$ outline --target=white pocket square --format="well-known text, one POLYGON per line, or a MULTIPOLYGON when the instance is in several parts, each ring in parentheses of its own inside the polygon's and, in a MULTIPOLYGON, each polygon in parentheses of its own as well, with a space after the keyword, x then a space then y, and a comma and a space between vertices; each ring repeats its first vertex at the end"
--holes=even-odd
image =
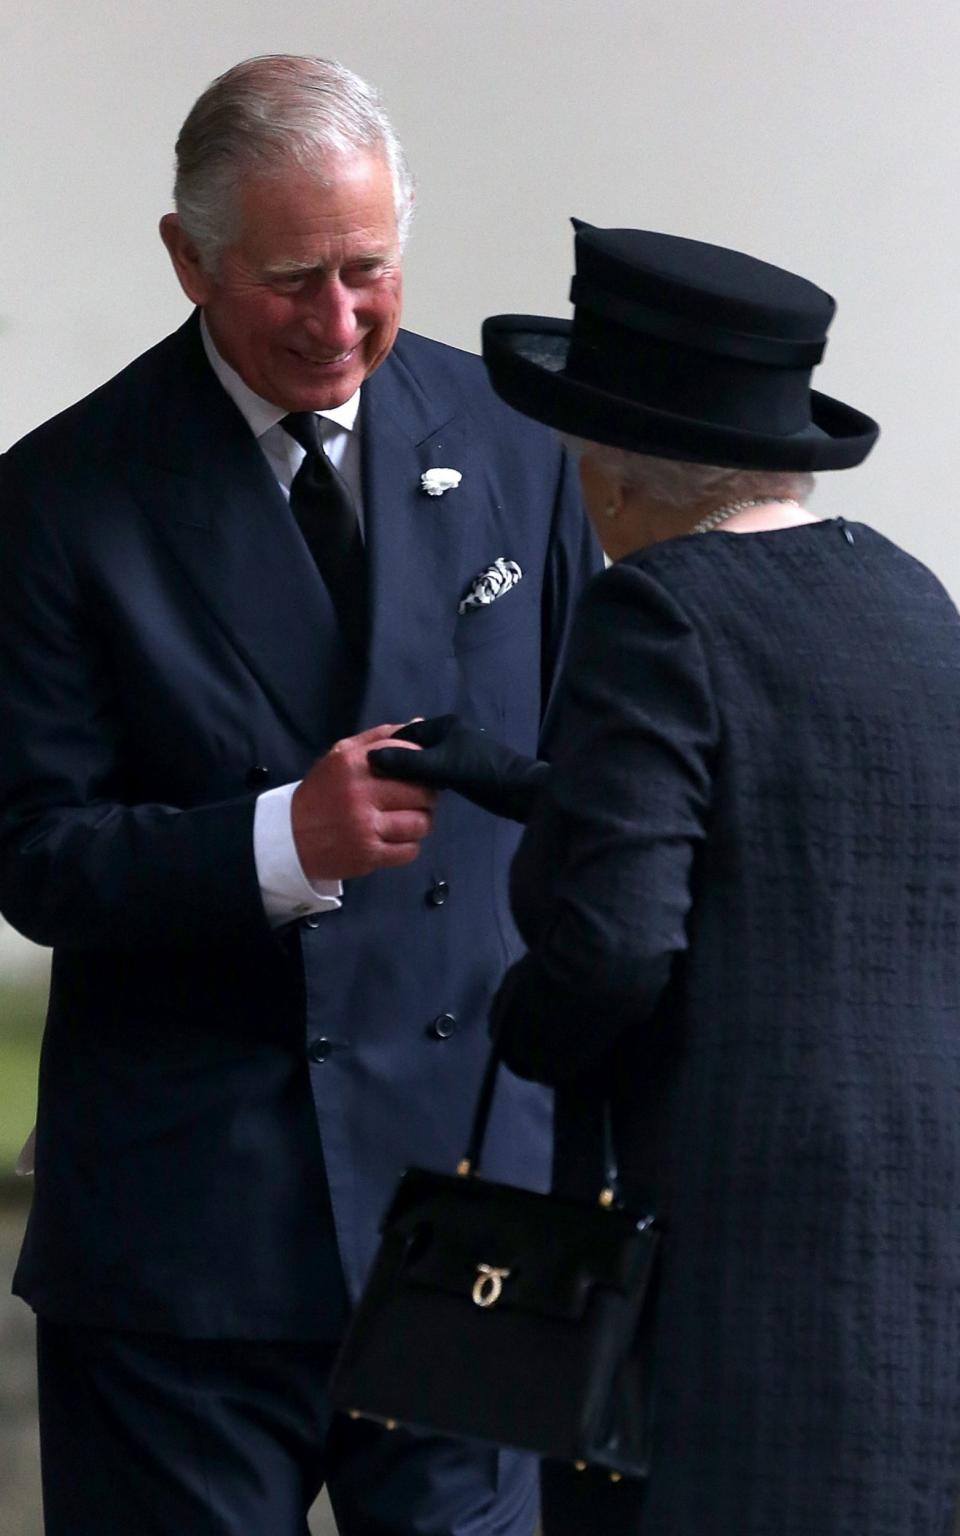
POLYGON ((468 591, 458 605, 458 613, 463 614, 471 609, 488 605, 494 602, 520 582, 523 573, 518 563, 500 556, 488 567, 476 576, 468 591))

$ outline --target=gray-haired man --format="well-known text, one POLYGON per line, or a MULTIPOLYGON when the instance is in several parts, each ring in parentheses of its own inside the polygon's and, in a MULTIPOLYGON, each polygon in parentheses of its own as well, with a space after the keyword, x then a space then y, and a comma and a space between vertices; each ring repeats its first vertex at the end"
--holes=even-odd
MULTIPOLYGON (((548 437, 494 401, 476 359, 399 331, 401 246, 412 200, 404 159, 372 91, 337 64, 283 57, 247 61, 213 84, 191 111, 178 142, 177 209, 160 227, 182 285, 197 309, 184 326, 85 400, 25 438, 3 459, 0 545, 0 905, 16 926, 57 953, 41 1075, 35 1205, 15 1285, 37 1311, 46 1529, 55 1536, 303 1536, 307 1508, 325 1481, 345 1536, 529 1536, 535 1520, 534 1471, 526 1458, 388 1432, 331 1416, 323 1386, 337 1338, 375 1250, 378 1219, 401 1169, 412 1161, 450 1168, 460 1152, 483 1057, 488 998, 516 946, 504 894, 513 834, 471 806, 370 776, 365 750, 407 717, 455 711, 523 751, 534 751, 577 591, 596 563, 567 465, 548 437), (522 574, 496 603, 458 608, 479 575, 503 558, 522 574)), ((506 1077, 490 1138, 492 1175, 538 1185, 547 1179, 548 1112, 538 1090, 506 1077)), ((431 1339, 397 1339, 430 1369, 431 1339)))

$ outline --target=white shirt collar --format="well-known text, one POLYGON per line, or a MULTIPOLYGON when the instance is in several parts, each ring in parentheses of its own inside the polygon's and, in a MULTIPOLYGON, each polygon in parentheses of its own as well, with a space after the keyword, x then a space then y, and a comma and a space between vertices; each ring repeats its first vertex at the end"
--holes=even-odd
MULTIPOLYGON (((210 335, 204 316, 201 311, 200 322, 201 338, 208 361, 220 383, 237 406, 256 438, 260 438, 280 421, 287 413, 285 409, 265 400, 250 389, 241 377, 220 355, 210 335)), ((351 397, 339 406, 315 414, 348 431, 354 430, 360 402, 359 387, 351 397)))

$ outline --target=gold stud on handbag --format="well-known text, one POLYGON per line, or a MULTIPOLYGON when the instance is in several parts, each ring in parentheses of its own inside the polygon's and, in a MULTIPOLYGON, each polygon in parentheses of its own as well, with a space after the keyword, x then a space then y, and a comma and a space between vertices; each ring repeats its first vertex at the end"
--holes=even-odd
POLYGON ((382 1223, 380 1250, 334 1367, 329 1388, 334 1407, 434 1433, 507 1445, 585 1468, 589 1464, 606 1470, 613 1480, 645 1474, 648 1459, 650 1330, 658 1236, 652 1216, 626 1210, 618 1203, 608 1106, 602 1105, 602 1146, 597 1149, 599 1198, 585 1203, 483 1180, 477 1175, 500 1060, 493 1050, 484 1076, 467 1151, 454 1176, 413 1168, 403 1175, 382 1223))

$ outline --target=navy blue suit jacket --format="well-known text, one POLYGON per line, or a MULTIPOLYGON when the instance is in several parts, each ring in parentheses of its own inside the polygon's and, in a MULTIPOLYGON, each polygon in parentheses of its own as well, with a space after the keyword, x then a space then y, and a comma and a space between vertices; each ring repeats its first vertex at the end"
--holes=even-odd
MULTIPOLYGON (((209 1336, 314 1336, 337 1331, 347 1291, 357 1292, 375 1247, 378 1217, 402 1168, 414 1161, 451 1169, 461 1153, 483 1056, 488 999, 517 946, 504 886, 516 831, 450 795, 414 865, 348 882, 342 911, 272 933, 263 915, 251 844, 256 791, 297 778, 339 735, 384 721, 456 711, 525 752, 535 750, 577 591, 597 561, 569 468, 550 436, 494 399, 477 359, 407 333, 362 391, 363 484, 373 623, 368 680, 359 707, 343 684, 346 666, 328 598, 259 446, 205 362, 195 318, 92 395, 22 440, 3 459, 0 547, 0 907, 18 929, 55 950, 51 1002, 42 1054, 35 1201, 15 1289, 54 1320, 209 1336), (493 606, 457 614, 470 580, 501 554, 520 563, 523 580, 493 606), (460 469, 462 484, 439 499, 421 492, 420 473, 433 465, 460 469), (456 1024, 442 1039, 431 1023, 444 1013, 456 1024)), ((490 1140, 490 1174, 536 1185, 547 1181, 549 1107, 542 1090, 505 1076, 490 1140)))

